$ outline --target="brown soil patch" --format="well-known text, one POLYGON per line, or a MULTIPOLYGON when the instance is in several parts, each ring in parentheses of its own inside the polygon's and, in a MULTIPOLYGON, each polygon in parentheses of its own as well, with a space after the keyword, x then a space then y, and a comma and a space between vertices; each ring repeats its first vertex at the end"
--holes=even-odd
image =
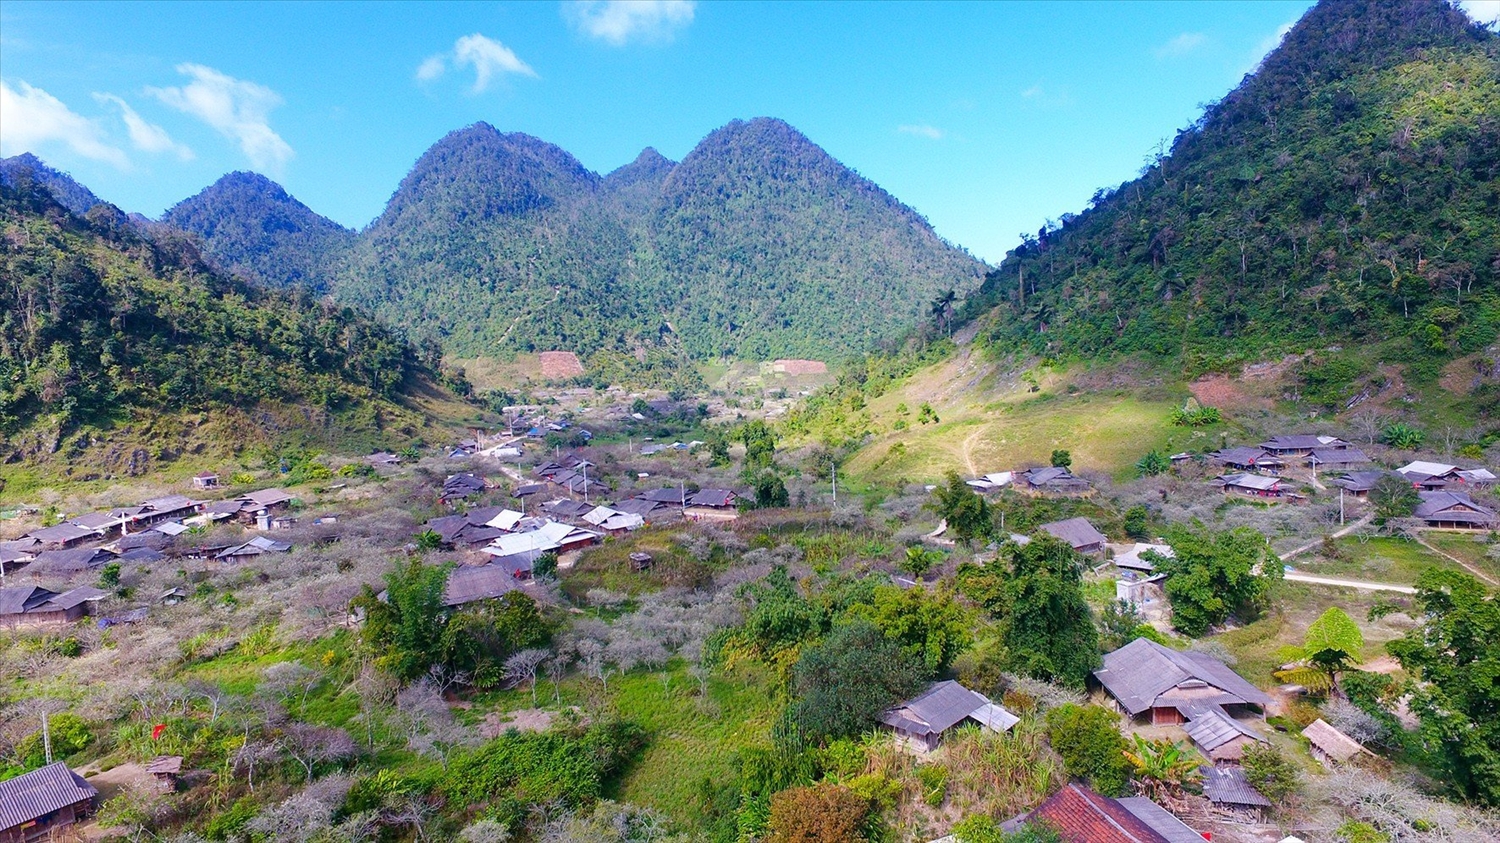
POLYGON ((1251 392, 1242 382, 1222 374, 1212 374, 1203 376, 1188 385, 1189 391, 1200 404, 1228 411, 1251 408, 1258 409, 1271 409, 1272 403, 1269 399, 1251 392))
POLYGON ((542 377, 548 380, 563 380, 584 374, 585 370, 576 354, 572 352, 560 351, 548 351, 539 354, 542 377))
POLYGON ((827 364, 822 361, 799 359, 778 359, 773 362, 772 367, 774 372, 795 376, 803 375, 826 374, 828 370, 827 364))
POLYGON ((487 739, 493 739, 512 729, 524 732, 541 732, 549 728, 557 713, 538 709, 524 709, 504 714, 492 712, 486 716, 480 727, 481 736, 487 739))
POLYGON ((88 766, 79 770, 86 780, 100 792, 102 802, 127 790, 146 792, 153 789, 154 781, 150 775, 146 773, 143 765, 132 763, 124 763, 104 772, 91 772, 88 766))
POLYGON ((1466 396, 1480 383, 1482 379, 1476 367, 1480 355, 1475 354, 1453 360, 1443 368, 1439 383, 1444 390, 1454 395, 1466 396))

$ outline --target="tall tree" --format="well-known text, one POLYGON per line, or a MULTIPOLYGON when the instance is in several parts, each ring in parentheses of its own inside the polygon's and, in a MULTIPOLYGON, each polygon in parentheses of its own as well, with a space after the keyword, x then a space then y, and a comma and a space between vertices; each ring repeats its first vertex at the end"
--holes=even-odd
POLYGON ((1038 679, 1058 681, 1073 686, 1082 686, 1089 672, 1099 665, 1100 657, 1098 635, 1091 610, 1083 594, 1080 559, 1069 545, 1047 534, 1037 533, 1027 545, 1006 544, 1010 555, 1011 578, 1006 582, 1007 610, 1004 621, 1003 639, 1013 670, 1038 679))
POLYGON ((1232 616, 1246 617, 1261 608, 1272 581, 1280 578, 1282 567, 1269 549, 1265 538, 1250 528, 1216 531, 1196 522, 1190 526, 1176 526, 1167 531, 1166 539, 1175 556, 1153 555, 1157 571, 1167 575, 1164 588, 1173 608, 1173 628, 1196 638, 1232 616))
POLYGON ((857 734, 874 725, 877 716, 892 703, 917 693, 927 674, 919 660, 869 622, 856 620, 834 630, 828 638, 806 650, 796 665, 793 675, 793 689, 797 696, 793 712, 800 731, 810 739, 832 739, 857 734))

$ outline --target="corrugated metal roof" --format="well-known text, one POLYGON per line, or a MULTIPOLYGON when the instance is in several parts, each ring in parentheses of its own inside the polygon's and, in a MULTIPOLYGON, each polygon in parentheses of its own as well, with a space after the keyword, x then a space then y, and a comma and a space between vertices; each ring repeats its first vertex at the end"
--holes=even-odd
POLYGON ((1200 768, 1204 776, 1202 784, 1204 795, 1212 802, 1219 804, 1269 807, 1272 803, 1262 795, 1248 782, 1241 768, 1235 766, 1215 767, 1200 768))
POLYGON ((1093 674, 1130 714, 1135 715, 1150 709, 1159 696, 1189 679, 1200 679, 1247 703, 1265 706, 1270 698, 1221 662, 1206 654, 1176 651, 1143 638, 1139 638, 1103 657, 1103 667, 1093 674))
POLYGON ((1067 543, 1075 549, 1105 543, 1108 539, 1094 527, 1086 518, 1077 517, 1040 525, 1039 529, 1046 532, 1067 543))
POLYGON ((67 806, 96 798, 99 792, 60 761, 53 764, 0 783, 0 831, 9 830, 67 806))
POLYGON ((1205 838, 1158 804, 1146 797, 1129 797, 1115 800, 1119 805, 1150 827, 1170 843, 1202 843, 1205 838))
POLYGON ((888 710, 881 717, 882 722, 915 734, 940 734, 970 717, 998 731, 1006 731, 1020 719, 999 706, 994 705, 987 697, 964 687, 956 681, 949 680, 934 683, 922 694, 888 710))

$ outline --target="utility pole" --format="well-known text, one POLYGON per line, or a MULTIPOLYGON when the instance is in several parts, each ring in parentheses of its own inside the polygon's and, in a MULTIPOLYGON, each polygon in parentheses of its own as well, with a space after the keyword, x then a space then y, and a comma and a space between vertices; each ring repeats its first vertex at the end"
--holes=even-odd
POLYGON ((836 509, 837 501, 837 464, 835 460, 832 464, 832 491, 833 505, 836 509))
POLYGON ((583 488, 584 496, 584 502, 588 504, 588 475, 587 473, 588 463, 586 459, 582 464, 584 484, 583 488))
POLYGON ((1340 524, 1342 527, 1345 523, 1345 518, 1344 495, 1345 488, 1341 485, 1339 498, 1340 506, 1340 524))
POLYGON ((50 730, 48 712, 43 708, 41 715, 44 739, 44 753, 46 763, 50 765, 53 761, 52 751, 50 739, 50 730))

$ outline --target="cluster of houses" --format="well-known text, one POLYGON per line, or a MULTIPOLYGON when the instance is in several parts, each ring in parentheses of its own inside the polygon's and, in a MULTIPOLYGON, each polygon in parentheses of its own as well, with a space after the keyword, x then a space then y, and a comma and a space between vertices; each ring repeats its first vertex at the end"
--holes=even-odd
POLYGON ((1423 521, 1429 528, 1445 529, 1489 530, 1500 526, 1500 519, 1495 510, 1472 499, 1471 490, 1493 488, 1497 476, 1486 468, 1462 468, 1454 465, 1424 461, 1415 461, 1393 471, 1371 470, 1347 472, 1331 483, 1358 498, 1366 498, 1383 477, 1395 476, 1410 484, 1417 490, 1420 501, 1413 513, 1413 517, 1423 521))
MULTIPOLYGON (((111 563, 149 564, 173 555, 230 562, 265 553, 290 551, 291 544, 259 534, 242 543, 185 547, 175 544, 193 527, 234 520, 248 527, 269 531, 290 526, 295 522, 284 514, 293 499, 287 491, 272 488, 253 491, 226 500, 210 501, 175 495, 154 498, 135 505, 86 513, 32 531, 20 538, 0 543, 0 627, 71 622, 92 613, 92 607, 107 595, 100 590, 84 587, 57 592, 41 586, 42 581, 64 581, 96 571, 111 563), (17 577, 30 581, 26 585, 17 584, 17 577)), ((193 478, 194 490, 218 488, 217 475, 205 472, 193 478)))
POLYGON ((965 482, 979 492, 996 492, 1008 487, 1029 495, 1055 497, 1084 497, 1093 493, 1092 486, 1086 479, 1076 476, 1066 467, 1048 466, 1016 471, 993 472, 965 482))

